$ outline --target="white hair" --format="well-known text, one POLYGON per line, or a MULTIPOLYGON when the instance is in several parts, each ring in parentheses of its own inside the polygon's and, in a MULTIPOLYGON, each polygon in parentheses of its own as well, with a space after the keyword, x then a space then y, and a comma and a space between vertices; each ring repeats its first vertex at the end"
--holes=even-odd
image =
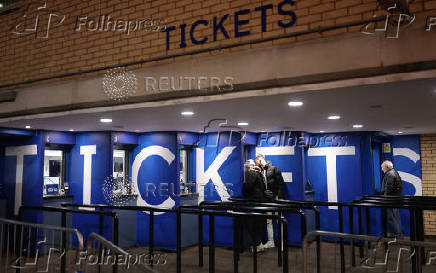
POLYGON ((388 170, 394 169, 393 168, 393 163, 391 161, 387 160, 385 160, 382 164, 382 168, 384 167, 388 170))

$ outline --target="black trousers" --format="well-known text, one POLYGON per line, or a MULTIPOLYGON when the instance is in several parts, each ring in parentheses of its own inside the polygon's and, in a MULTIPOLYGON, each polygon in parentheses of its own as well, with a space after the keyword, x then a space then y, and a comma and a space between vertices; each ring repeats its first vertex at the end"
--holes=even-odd
POLYGON ((257 246, 261 243, 262 243, 265 233, 266 220, 265 217, 261 216, 244 216, 244 223, 245 229, 247 233, 247 241, 248 245, 253 246, 257 246))

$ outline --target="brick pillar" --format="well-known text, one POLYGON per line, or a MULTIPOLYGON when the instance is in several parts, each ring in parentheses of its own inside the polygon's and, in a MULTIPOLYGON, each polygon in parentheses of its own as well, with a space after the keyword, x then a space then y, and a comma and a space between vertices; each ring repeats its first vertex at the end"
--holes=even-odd
MULTIPOLYGON (((431 135, 421 135, 420 139, 421 147, 422 176, 422 184, 423 196, 436 196, 436 134, 431 135)), ((436 235, 436 211, 425 211, 424 213, 425 235, 436 235)))

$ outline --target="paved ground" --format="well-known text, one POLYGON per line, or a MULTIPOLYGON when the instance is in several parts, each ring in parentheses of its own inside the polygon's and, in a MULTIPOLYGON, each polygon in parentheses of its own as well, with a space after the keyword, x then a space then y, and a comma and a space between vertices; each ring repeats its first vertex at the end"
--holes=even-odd
MULTIPOLYGON (((385 253, 382 245, 377 246, 377 251, 369 250, 365 249, 365 259, 359 259, 358 247, 355 248, 356 259, 357 267, 351 267, 351 246, 345 245, 346 273, 369 273, 394 272, 407 273, 412 272, 409 258, 410 252, 404 250, 397 267, 397 260, 399 249, 392 249, 388 255, 388 261, 387 266, 380 265, 385 259, 385 253), (376 261, 373 257, 377 257, 376 261)), ((203 272, 209 272, 209 252, 208 247, 204 247, 204 267, 198 267, 198 247, 191 247, 184 250, 182 254, 182 272, 196 273, 203 272)), ((340 264, 339 245, 334 243, 323 243, 321 255, 321 273, 335 273, 340 272, 340 264)), ((270 249, 258 255, 258 267, 257 272, 261 272, 274 273, 283 272, 283 268, 277 265, 277 249, 270 249)), ((233 272, 233 249, 217 247, 215 251, 216 257, 215 263, 216 273, 229 273, 233 272)), ((160 264, 153 267, 158 272, 176 272, 176 253, 154 251, 159 256, 160 264)), ((289 263, 289 272, 303 272, 303 261, 301 248, 290 247, 288 259, 289 263)), ((246 251, 240 255, 239 268, 239 272, 244 273, 253 272, 253 257, 250 252, 246 251)), ((307 273, 316 273, 316 260, 315 243, 308 250, 308 269, 307 273)), ((76 272, 79 268, 75 263, 79 257, 77 251, 70 251, 66 254, 69 266, 67 272, 76 272)), ((143 255, 141 259, 146 260, 148 252, 147 248, 136 248, 126 249, 130 254, 137 255, 143 255)), ((125 266, 119 266, 118 272, 123 273, 128 273, 145 272, 134 266, 127 269, 125 266)), ((436 272, 436 263, 433 265, 423 267, 423 273, 436 272)), ((48 272, 60 272, 59 262, 54 262, 48 272)), ((82 267, 83 272, 98 272, 98 266, 89 266, 85 268, 82 267)), ((3 263, 0 268, 0 273, 7 272, 7 273, 16 271, 10 267, 7 271, 3 260, 3 263)), ((46 257, 42 257, 39 262, 39 269, 43 271, 46 257)), ((106 273, 112 272, 111 266, 103 266, 100 271, 106 273)), ((20 272, 35 272, 35 270, 28 270, 24 269, 20 272)))

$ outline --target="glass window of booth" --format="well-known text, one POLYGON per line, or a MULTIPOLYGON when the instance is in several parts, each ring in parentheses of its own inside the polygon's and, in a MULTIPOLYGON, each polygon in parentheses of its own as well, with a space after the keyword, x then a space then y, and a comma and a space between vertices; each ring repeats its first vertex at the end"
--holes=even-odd
POLYGON ((117 186, 121 187, 127 184, 128 172, 128 165, 129 167, 128 160, 128 150, 114 150, 113 153, 113 172, 114 184, 119 185, 117 186))
POLYGON ((55 195, 63 193, 65 178, 65 151, 59 150, 45 149, 44 154, 44 180, 43 195, 55 195))
POLYGON ((192 187, 194 186, 192 182, 191 184, 189 180, 190 176, 189 169, 190 169, 189 158, 190 150, 185 148, 180 150, 180 191, 183 195, 184 194, 192 193, 192 187))

